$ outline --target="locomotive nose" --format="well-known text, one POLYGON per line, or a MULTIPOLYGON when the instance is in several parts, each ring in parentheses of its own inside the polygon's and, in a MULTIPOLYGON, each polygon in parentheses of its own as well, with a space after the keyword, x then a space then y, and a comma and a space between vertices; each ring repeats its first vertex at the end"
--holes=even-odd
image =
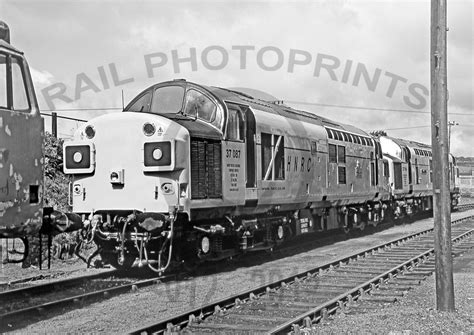
POLYGON ((185 178, 187 166, 186 156, 188 149, 188 133, 186 129, 173 121, 157 115, 142 113, 123 112, 119 114, 110 114, 97 118, 76 135, 81 139, 73 142, 67 142, 64 147, 65 158, 64 171, 75 176, 73 188, 73 201, 74 211, 89 212, 99 210, 134 210, 147 211, 153 207, 153 211, 168 212, 170 206, 178 206, 178 193, 181 184, 187 185, 185 178))

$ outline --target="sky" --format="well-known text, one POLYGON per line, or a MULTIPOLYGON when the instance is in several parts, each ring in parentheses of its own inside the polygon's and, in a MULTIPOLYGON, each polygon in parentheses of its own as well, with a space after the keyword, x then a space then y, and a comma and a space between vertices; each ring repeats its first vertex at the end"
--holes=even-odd
MULTIPOLYGON (((385 130, 391 136, 431 143, 430 89, 430 0, 392 1, 388 0, 266 1, 55 1, 20 1, 0 0, 0 18, 10 25, 12 44, 25 52, 32 72, 40 107, 47 114, 54 108, 60 115, 87 120, 105 113, 119 112, 122 106, 122 91, 126 104, 141 91, 153 84, 178 78, 211 86, 228 87, 246 87, 266 92, 293 107, 356 126, 366 131, 385 130)), ((448 120, 457 123, 451 129, 451 152, 456 156, 474 156, 474 53, 473 30, 474 6, 472 0, 448 0, 448 120)), ((61 119, 58 125, 60 136, 68 138, 81 123, 61 119)), ((46 131, 51 129, 50 117, 45 117, 46 131)))

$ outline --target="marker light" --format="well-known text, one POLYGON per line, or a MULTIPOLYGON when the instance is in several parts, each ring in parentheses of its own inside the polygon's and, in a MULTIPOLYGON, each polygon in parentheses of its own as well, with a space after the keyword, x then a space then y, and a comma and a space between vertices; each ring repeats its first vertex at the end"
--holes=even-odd
POLYGON ((87 138, 91 139, 95 136, 95 132, 94 128, 90 125, 86 126, 85 130, 85 134, 87 138))
POLYGON ((155 133, 156 129, 154 125, 150 123, 145 123, 143 127, 143 131, 146 136, 151 136, 155 133))

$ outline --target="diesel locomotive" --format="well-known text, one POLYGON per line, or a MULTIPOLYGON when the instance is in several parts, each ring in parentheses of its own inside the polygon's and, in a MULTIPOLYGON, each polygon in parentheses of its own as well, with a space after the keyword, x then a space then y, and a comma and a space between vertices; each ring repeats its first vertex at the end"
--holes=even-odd
MULTIPOLYGON (((334 121, 272 101, 263 100, 240 91, 200 85, 183 80, 174 80, 150 86, 131 101, 122 113, 107 114, 91 120, 77 131, 73 140, 64 143, 64 172, 74 176, 70 192, 74 212, 80 216, 85 228, 85 236, 96 243, 102 260, 118 268, 129 268, 136 262, 160 273, 177 264, 190 264, 226 258, 246 252, 271 249, 285 240, 298 235, 336 229, 363 229, 368 225, 377 225, 388 216, 401 217, 432 209, 432 168, 430 147, 421 143, 384 136, 373 136, 356 127, 334 121)), ((451 158, 452 178, 456 166, 451 158)), ((453 203, 457 199, 453 188, 453 203)))
POLYGON ((30 262, 27 256, 38 257, 28 253, 32 238, 37 237, 41 230, 48 233, 64 231, 70 228, 77 229, 81 223, 73 213, 61 213, 43 205, 44 171, 44 121, 40 113, 28 64, 23 53, 10 44, 10 29, 6 23, 0 20, 0 239, 22 239, 24 246, 23 258, 10 260, 16 262, 30 262), (77 227, 72 228, 73 221, 69 218, 75 218, 77 227))
POLYGON ((22 52, 10 45, 10 31, 6 23, 0 21, 0 238, 20 238, 28 247, 28 236, 37 235, 42 225, 43 159, 43 119, 41 118, 28 65, 22 52))

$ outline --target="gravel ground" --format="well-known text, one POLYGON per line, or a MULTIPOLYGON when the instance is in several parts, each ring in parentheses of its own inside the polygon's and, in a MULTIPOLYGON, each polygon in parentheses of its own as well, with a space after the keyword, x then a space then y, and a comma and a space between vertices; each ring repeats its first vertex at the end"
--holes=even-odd
POLYGON ((43 270, 39 270, 39 268, 35 266, 31 266, 28 268, 22 268, 20 264, 0 264, 0 289, 8 287, 8 283, 15 280, 26 279, 38 276, 45 276, 44 279, 29 282, 34 285, 46 282, 74 277, 83 276, 105 271, 110 271, 110 268, 98 269, 93 268, 87 269, 84 262, 76 258, 72 258, 67 260, 60 260, 52 259, 51 270, 47 270, 47 263, 45 263, 43 270))
MULTIPOLYGON (((361 238, 348 240, 319 248, 290 257, 268 262, 255 266, 239 268, 171 283, 155 285, 132 293, 117 296, 100 303, 96 303, 49 318, 18 331, 23 333, 87 333, 104 332, 108 333, 125 332, 142 326, 161 318, 167 317, 191 308, 195 308, 204 303, 226 297, 230 294, 240 292, 275 279, 282 278, 287 276, 363 250, 370 246, 392 240, 403 235, 433 227, 432 219, 425 219, 412 224, 397 226, 372 235, 361 238)), ((474 210, 467 212, 453 214, 453 218, 469 214, 474 215, 474 210)), ((430 308, 430 303, 421 301, 422 309, 430 308)), ((377 333, 376 328, 370 327, 369 330, 377 333)), ((349 332, 358 332, 355 326, 349 332)), ((468 291, 463 296, 468 298, 468 291)), ((428 297, 433 296, 430 290, 428 297)), ((365 316, 368 321, 372 318, 365 316)), ((465 331, 470 328, 463 328, 465 331)), ((415 311, 420 309, 415 307, 415 311)))
POLYGON ((434 275, 429 276, 421 285, 409 291, 407 295, 402 298, 396 303, 380 309, 377 313, 348 315, 339 314, 333 319, 316 326, 312 333, 319 334, 389 334, 393 335, 420 334, 474 334, 474 252, 472 248, 469 252, 454 261, 455 306, 456 312, 440 312, 436 310, 436 288, 434 275))

